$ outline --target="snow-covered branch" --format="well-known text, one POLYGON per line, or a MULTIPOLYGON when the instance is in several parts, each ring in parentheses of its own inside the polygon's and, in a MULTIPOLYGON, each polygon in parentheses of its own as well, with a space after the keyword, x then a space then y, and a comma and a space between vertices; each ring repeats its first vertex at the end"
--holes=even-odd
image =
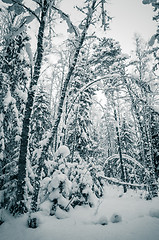
POLYGON ((30 8, 23 4, 18 1, 14 0, 11 1, 16 4, 17 4, 22 7, 24 8, 35 17, 38 21, 40 24, 40 19, 36 13, 34 13, 36 12, 30 9, 30 8))
POLYGON ((80 95, 80 94, 86 90, 94 84, 100 81, 105 80, 112 78, 117 78, 121 76, 118 74, 108 74, 107 76, 100 78, 97 79, 90 82, 84 86, 77 92, 75 97, 72 102, 71 106, 69 107, 67 115, 69 115, 70 111, 71 111, 74 104, 80 95))
POLYGON ((79 33, 77 28, 75 27, 70 19, 69 15, 65 13, 61 10, 58 8, 54 6, 51 7, 58 12, 63 20, 66 21, 66 22, 68 26, 68 30, 66 30, 70 33, 73 33, 74 32, 76 37, 79 37, 79 33))
POLYGON ((116 184, 123 185, 125 185, 135 187, 143 188, 147 186, 146 184, 138 184, 134 183, 136 184, 131 183, 123 182, 115 178, 103 176, 100 176, 100 178, 110 181, 111 181, 116 184))
MULTIPOLYGON (((147 169, 135 159, 130 156, 126 154, 122 154, 123 159, 125 159, 131 162, 135 165, 136 165, 141 168, 144 169, 147 174, 150 174, 148 170, 149 169, 147 169)), ((114 159, 119 159, 119 155, 117 154, 115 154, 113 155, 106 159, 106 160, 104 164, 104 166, 109 162, 107 161, 112 161, 114 159)))

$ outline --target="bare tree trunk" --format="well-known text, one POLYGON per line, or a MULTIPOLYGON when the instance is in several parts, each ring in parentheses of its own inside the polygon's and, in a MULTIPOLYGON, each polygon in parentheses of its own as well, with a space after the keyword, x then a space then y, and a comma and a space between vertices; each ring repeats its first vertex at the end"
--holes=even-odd
POLYGON ((18 166, 18 172, 17 193, 17 203, 14 210, 14 214, 22 214, 27 211, 27 209, 25 203, 25 197, 26 179, 25 181, 26 175, 26 169, 27 151, 29 132, 29 127, 31 114, 34 100, 35 92, 39 78, 40 74, 41 66, 43 55, 43 39, 45 27, 45 17, 47 13, 48 6, 47 4, 47 0, 44 0, 44 5, 42 10, 40 23, 38 35, 37 50, 37 55, 35 63, 34 72, 31 81, 25 111, 25 115, 24 115, 22 131, 21 137, 20 152, 18 166))
MULTIPOLYGON (((118 125, 117 113, 114 105, 114 116, 116 123, 116 130, 117 140, 118 150, 120 162, 121 172, 121 179, 124 183, 125 181, 125 174, 123 160, 121 146, 120 135, 118 125)), ((126 194, 127 190, 126 185, 123 185, 124 194, 125 192, 126 194)))
POLYGON ((157 182, 156 182, 154 166, 153 161, 152 144, 151 127, 150 128, 151 120, 151 113, 148 111, 146 115, 146 133, 146 138, 147 138, 145 142, 145 150, 147 159, 146 160, 146 166, 148 170, 149 168, 150 175, 148 181, 149 189, 149 198, 157 197, 158 195, 158 191, 157 182))

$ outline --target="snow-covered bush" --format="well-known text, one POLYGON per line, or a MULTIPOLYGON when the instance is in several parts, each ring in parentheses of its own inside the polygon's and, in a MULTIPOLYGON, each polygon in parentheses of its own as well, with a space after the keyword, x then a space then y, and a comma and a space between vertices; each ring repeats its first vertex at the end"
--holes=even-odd
POLYGON ((8 210, 12 213, 14 206, 16 202, 16 195, 17 185, 17 181, 14 179, 4 184, 3 188, 4 189, 0 191, 0 202, 1 206, 5 208, 6 209, 10 209, 8 210))
POLYGON ((72 183, 71 197, 72 197, 71 205, 74 207, 77 205, 89 204, 87 205, 93 206, 95 201, 97 197, 101 197, 103 189, 102 188, 102 184, 100 180, 97 175, 98 175, 98 171, 97 167, 93 163, 89 164, 85 161, 83 161, 79 155, 77 151, 74 156, 74 162, 70 163, 68 163, 69 169, 68 175, 69 179, 72 183))
POLYGON ((41 196, 40 194, 41 201, 48 200, 52 203, 50 210, 50 215, 55 215, 56 211, 58 207, 62 209, 63 210, 67 211, 69 210, 69 206, 67 209, 68 202, 69 204, 69 199, 71 188, 71 183, 68 179, 67 175, 62 173, 60 170, 55 170, 52 175, 52 176, 44 178, 41 183, 41 196))
POLYGON ((55 160, 51 163, 53 164, 47 165, 50 167, 49 172, 50 172, 50 176, 42 179, 41 183, 40 202, 45 202, 43 201, 48 200, 52 203, 49 206, 50 215, 56 215, 57 212, 59 212, 59 208, 62 210, 67 212, 69 210, 70 206, 66 206, 69 205, 69 200, 71 189, 71 183, 68 178, 67 176, 67 172, 66 163, 65 165, 66 157, 70 154, 69 149, 65 146, 61 146, 54 155, 55 160))
POLYGON ((77 163, 79 162, 69 163, 69 178, 72 183, 71 194, 71 200, 72 198, 71 204, 74 208, 77 205, 89 204, 91 206, 93 205, 93 201, 94 195, 91 189, 91 188, 93 184, 92 178, 88 169, 87 168, 86 164, 82 163, 83 162, 77 163))
POLYGON ((51 215, 55 215, 59 218, 58 216, 64 216, 64 212, 68 212, 71 207, 75 207, 77 205, 86 205, 93 206, 97 198, 98 197, 102 196, 102 184, 100 178, 98 178, 98 174, 99 168, 97 171, 95 165, 89 164, 85 161, 81 159, 78 153, 74 153, 74 160, 72 163, 68 157, 69 151, 67 147, 62 146, 55 154, 56 158, 55 159, 50 166, 50 176, 42 179, 41 183, 40 202, 49 201, 51 202, 51 206, 49 210, 51 215))

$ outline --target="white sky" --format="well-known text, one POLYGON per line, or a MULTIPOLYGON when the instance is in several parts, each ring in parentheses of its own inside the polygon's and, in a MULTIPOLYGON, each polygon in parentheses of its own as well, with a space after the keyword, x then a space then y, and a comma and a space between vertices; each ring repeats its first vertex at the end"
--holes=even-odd
POLYGON ((156 33, 157 25, 152 19, 154 13, 151 5, 146 5, 142 4, 142 0, 108 0, 110 1, 109 8, 110 15, 115 17, 112 22, 110 26, 111 30, 108 35, 110 35, 120 42, 120 43, 122 47, 123 51, 128 53, 133 47, 133 43, 134 33, 138 33, 147 41, 149 40, 154 33, 156 33))
MULTIPOLYGON (((114 17, 113 20, 110 25, 111 30, 108 30, 104 35, 108 37, 112 37, 116 40, 120 42, 122 48, 124 53, 130 53, 131 49, 132 51, 134 47, 133 41, 134 42, 133 38, 135 33, 139 33, 147 42, 151 37, 152 35, 156 33, 157 25, 152 19, 154 13, 151 5, 146 5, 142 4, 142 0, 107 0, 108 4, 107 3, 107 8, 111 17, 114 17)), ((62 3, 62 9, 68 13, 69 14, 70 14, 73 19, 77 19, 78 13, 75 17, 73 13, 74 11, 72 7, 72 6, 78 4, 80 0, 63 0, 62 3)))
MULTIPOLYGON (((103 34, 102 30, 97 30, 99 36, 111 37, 118 41, 119 41, 124 53, 128 53, 129 54, 134 47, 134 42, 133 38, 135 33, 139 33, 147 42, 151 37, 152 35, 156 33, 157 23, 152 20, 154 13, 151 5, 146 5, 142 4, 142 0, 107 0, 107 4, 106 6, 110 16, 114 18, 110 24, 110 30, 108 30, 103 34)), ((64 11, 69 14, 74 23, 78 25, 82 16, 72 7, 84 2, 84 0, 80 1, 81 0, 62 0, 60 4, 60 8, 64 11)), ((66 24, 61 24, 57 26, 58 32, 61 35, 67 34, 66 29, 66 24)), ((28 2, 33 2, 30 0, 26 0, 28 4, 28 2)), ((61 42, 64 38, 61 36, 61 42)), ((34 27, 37 28, 37 23, 34 27)), ((0 6, 2 2, 1 0, 0 1, 0 6)), ((56 40, 60 42, 60 39, 56 40)))

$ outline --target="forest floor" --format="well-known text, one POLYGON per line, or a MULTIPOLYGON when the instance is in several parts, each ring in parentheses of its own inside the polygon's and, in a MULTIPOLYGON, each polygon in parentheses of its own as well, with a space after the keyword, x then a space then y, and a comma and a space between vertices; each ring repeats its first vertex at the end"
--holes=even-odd
POLYGON ((123 189, 107 185, 104 197, 97 205, 92 208, 85 206, 77 207, 67 214, 69 215, 59 214, 59 220, 54 216, 48 216, 47 203, 42 205, 43 211, 38 212, 39 222, 39 227, 35 229, 31 229, 27 227, 27 222, 28 216, 27 214, 23 216, 15 218, 6 213, 5 213, 5 222, 0 227, 0 240, 159 240, 159 197, 152 200, 147 201, 141 198, 141 192, 129 190, 126 194, 121 196, 121 190, 123 189), (118 215, 120 221, 117 223, 113 223, 112 216, 114 214, 118 215), (107 222, 107 225, 101 225, 102 220, 103 221, 107 222))

